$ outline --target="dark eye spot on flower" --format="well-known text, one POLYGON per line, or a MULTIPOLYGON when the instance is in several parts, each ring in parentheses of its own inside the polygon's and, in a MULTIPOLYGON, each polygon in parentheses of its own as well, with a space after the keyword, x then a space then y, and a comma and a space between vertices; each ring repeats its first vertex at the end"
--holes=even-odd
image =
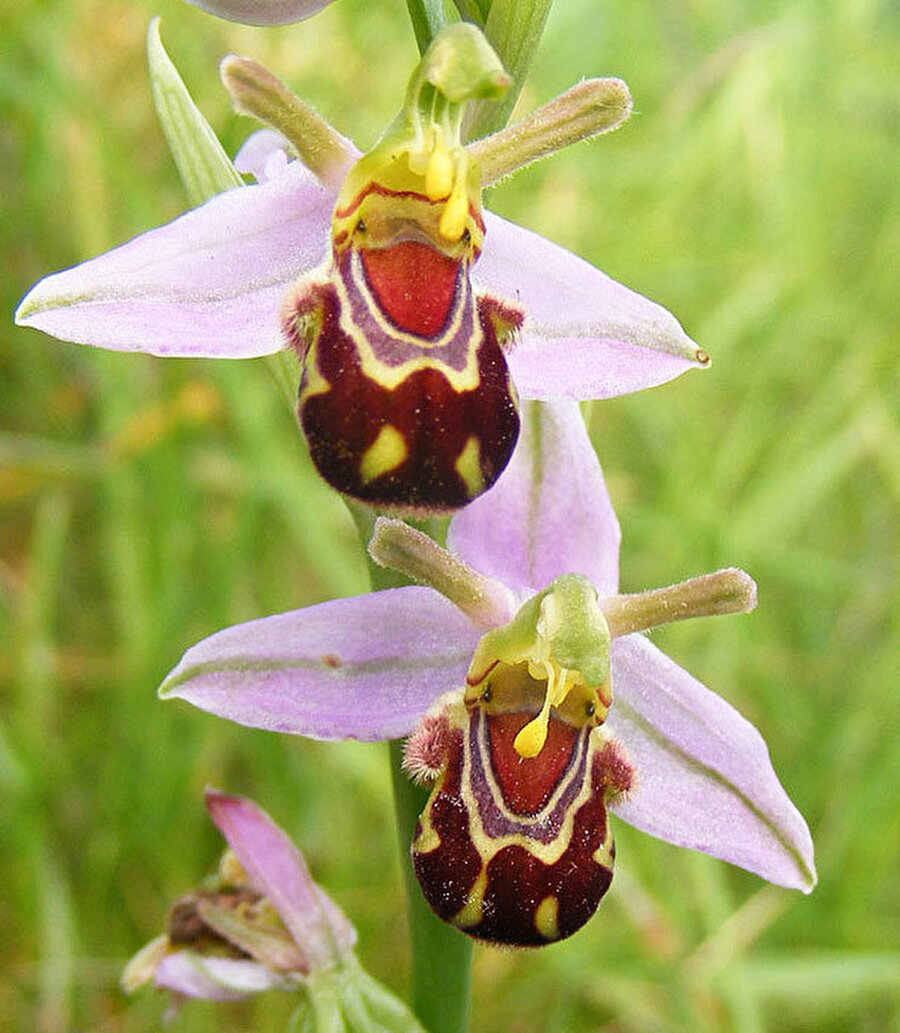
POLYGON ((484 690, 481 696, 481 702, 487 703, 491 702, 492 698, 492 692, 490 686, 487 686, 484 690))
POLYGON ((327 667, 334 669, 342 667, 342 661, 340 657, 334 654, 324 654, 321 658, 321 663, 327 667))
POLYGON ((585 710, 587 716, 589 717, 593 716, 596 710, 595 702, 590 701, 586 703, 585 710))
POLYGON ((367 229, 364 221, 361 218, 356 224, 355 228, 355 232, 362 234, 366 233, 367 229))

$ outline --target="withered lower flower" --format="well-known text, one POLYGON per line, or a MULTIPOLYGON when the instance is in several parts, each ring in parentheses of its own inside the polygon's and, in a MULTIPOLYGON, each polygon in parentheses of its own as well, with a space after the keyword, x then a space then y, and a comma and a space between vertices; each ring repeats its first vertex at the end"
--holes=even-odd
POLYGON ((120 981, 128 994, 149 983, 171 992, 175 1001, 194 997, 228 1002, 268 990, 297 991, 299 1010, 294 1019, 299 1027, 306 1008, 314 1015, 312 1029, 344 1029, 344 1019, 352 1016, 354 1028, 391 1031, 395 1033, 422 1033, 422 1028, 403 1003, 364 971, 354 955, 356 931, 334 901, 314 882, 301 853, 270 817, 250 800, 207 789, 205 801, 211 817, 229 844, 216 874, 197 889, 181 897, 170 909, 164 934, 150 942, 128 963, 120 981))

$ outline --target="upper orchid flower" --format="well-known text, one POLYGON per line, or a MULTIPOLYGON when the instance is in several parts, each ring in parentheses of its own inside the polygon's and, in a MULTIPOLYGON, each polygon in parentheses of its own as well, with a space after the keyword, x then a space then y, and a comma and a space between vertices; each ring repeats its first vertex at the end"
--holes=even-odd
MULTIPOLYGON (((481 210, 482 188, 562 145, 618 126, 630 113, 631 99, 620 79, 583 82, 518 124, 465 146, 460 135, 467 102, 499 94, 508 80, 493 52, 475 27, 457 23, 440 32, 413 74, 403 110, 372 150, 363 156, 259 66, 243 58, 226 58, 221 72, 238 108, 281 130, 281 146, 304 160, 289 162, 255 137, 238 164, 257 173, 257 185, 227 191, 171 223, 99 257, 40 281, 19 304, 16 322, 80 343, 173 356, 246 357, 272 354, 289 344, 301 360, 300 415, 315 465, 334 488, 381 509, 418 513, 457 509, 490 487, 508 463, 518 432, 517 394, 525 398, 603 398, 658 384, 708 360, 669 313, 548 241, 481 210)), ((209 161, 194 163, 195 193, 210 193, 207 171, 218 160, 239 181, 190 99, 168 80, 159 102, 173 137, 198 141, 209 161)), ((151 65, 158 83, 167 58, 151 32, 151 65)))
POLYGON ((345 914, 313 880, 301 853, 270 817, 250 800, 207 789, 206 804, 212 818, 229 845, 216 874, 195 891, 180 898, 169 911, 166 934, 151 941, 128 963, 121 980, 125 992, 132 992, 150 981, 180 997, 230 1001, 271 989, 306 991, 301 1007, 310 1009, 313 1029, 344 1029, 342 1012, 353 1018, 351 1028, 362 1031, 391 1030, 400 1033, 422 1033, 421 1026, 398 999, 365 972, 354 956, 356 933, 345 914))
POLYGON ((189 649, 160 691, 242 724, 321 738, 398 738, 420 725, 407 750, 408 768, 435 785, 414 846, 416 864, 426 895, 437 913, 477 936, 502 942, 539 943, 571 933, 591 915, 611 878, 613 851, 606 810, 669 842, 714 854, 780 885, 810 891, 815 882, 812 845, 806 824, 781 787, 760 734, 731 707, 636 633, 677 618, 746 610, 755 605, 755 587, 746 574, 728 570, 637 596, 617 596, 620 531, 592 448, 575 404, 527 406, 522 437, 506 474, 491 491, 452 519, 447 537, 451 553, 397 521, 380 519, 370 549, 375 559, 429 585, 393 589, 253 621, 224 630, 189 649))

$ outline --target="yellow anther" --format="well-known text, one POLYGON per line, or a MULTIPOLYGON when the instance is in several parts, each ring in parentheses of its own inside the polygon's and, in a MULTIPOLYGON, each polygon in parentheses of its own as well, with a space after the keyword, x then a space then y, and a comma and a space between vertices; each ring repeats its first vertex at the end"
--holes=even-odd
POLYGON ((469 200, 464 176, 462 170, 458 170, 452 190, 445 206, 439 222, 439 233, 445 240, 453 242, 458 241, 462 236, 468 220, 469 200))
POLYGON ((430 200, 438 200, 450 194, 454 185, 454 162, 443 141, 442 135, 438 132, 435 136, 434 146, 425 171, 425 192, 430 200))
POLYGON ((543 705, 537 716, 520 730, 514 741, 514 747, 521 757, 532 758, 538 755, 546 741, 551 706, 558 706, 565 700, 571 686, 567 684, 569 672, 565 669, 558 670, 552 663, 545 661, 536 661, 528 666, 544 668, 540 673, 546 676, 547 684, 543 705))
POLYGON ((530 759, 538 755, 542 749, 546 741, 548 730, 550 703, 549 698, 545 698, 542 708, 538 715, 520 730, 514 741, 514 748, 521 757, 530 759))

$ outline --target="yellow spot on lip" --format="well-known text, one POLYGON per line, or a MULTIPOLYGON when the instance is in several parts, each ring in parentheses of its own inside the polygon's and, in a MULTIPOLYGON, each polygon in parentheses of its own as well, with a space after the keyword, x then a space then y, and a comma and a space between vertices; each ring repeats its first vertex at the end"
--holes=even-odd
POLYGON ((477 436, 471 434, 453 466, 465 484, 469 498, 474 498, 482 492, 484 487, 484 480, 481 468, 480 457, 480 443, 477 436))
POLYGON ((367 484, 378 477, 390 472, 400 466, 409 454, 404 435, 390 424, 385 424, 374 441, 364 453, 360 461, 360 476, 363 484, 367 484))
POLYGON ((459 912, 452 918, 452 924, 464 929, 476 926, 482 921, 483 913, 484 894, 487 888, 487 874, 483 866, 468 896, 467 902, 459 912))
POLYGON ((607 869, 612 870, 614 862, 611 846, 611 837, 607 837, 607 840, 602 843, 592 854, 592 860, 597 864, 607 869))
POLYGON ((548 940, 559 940, 558 915, 559 902, 555 896, 550 895, 544 898, 535 910, 534 925, 540 935, 548 940))

